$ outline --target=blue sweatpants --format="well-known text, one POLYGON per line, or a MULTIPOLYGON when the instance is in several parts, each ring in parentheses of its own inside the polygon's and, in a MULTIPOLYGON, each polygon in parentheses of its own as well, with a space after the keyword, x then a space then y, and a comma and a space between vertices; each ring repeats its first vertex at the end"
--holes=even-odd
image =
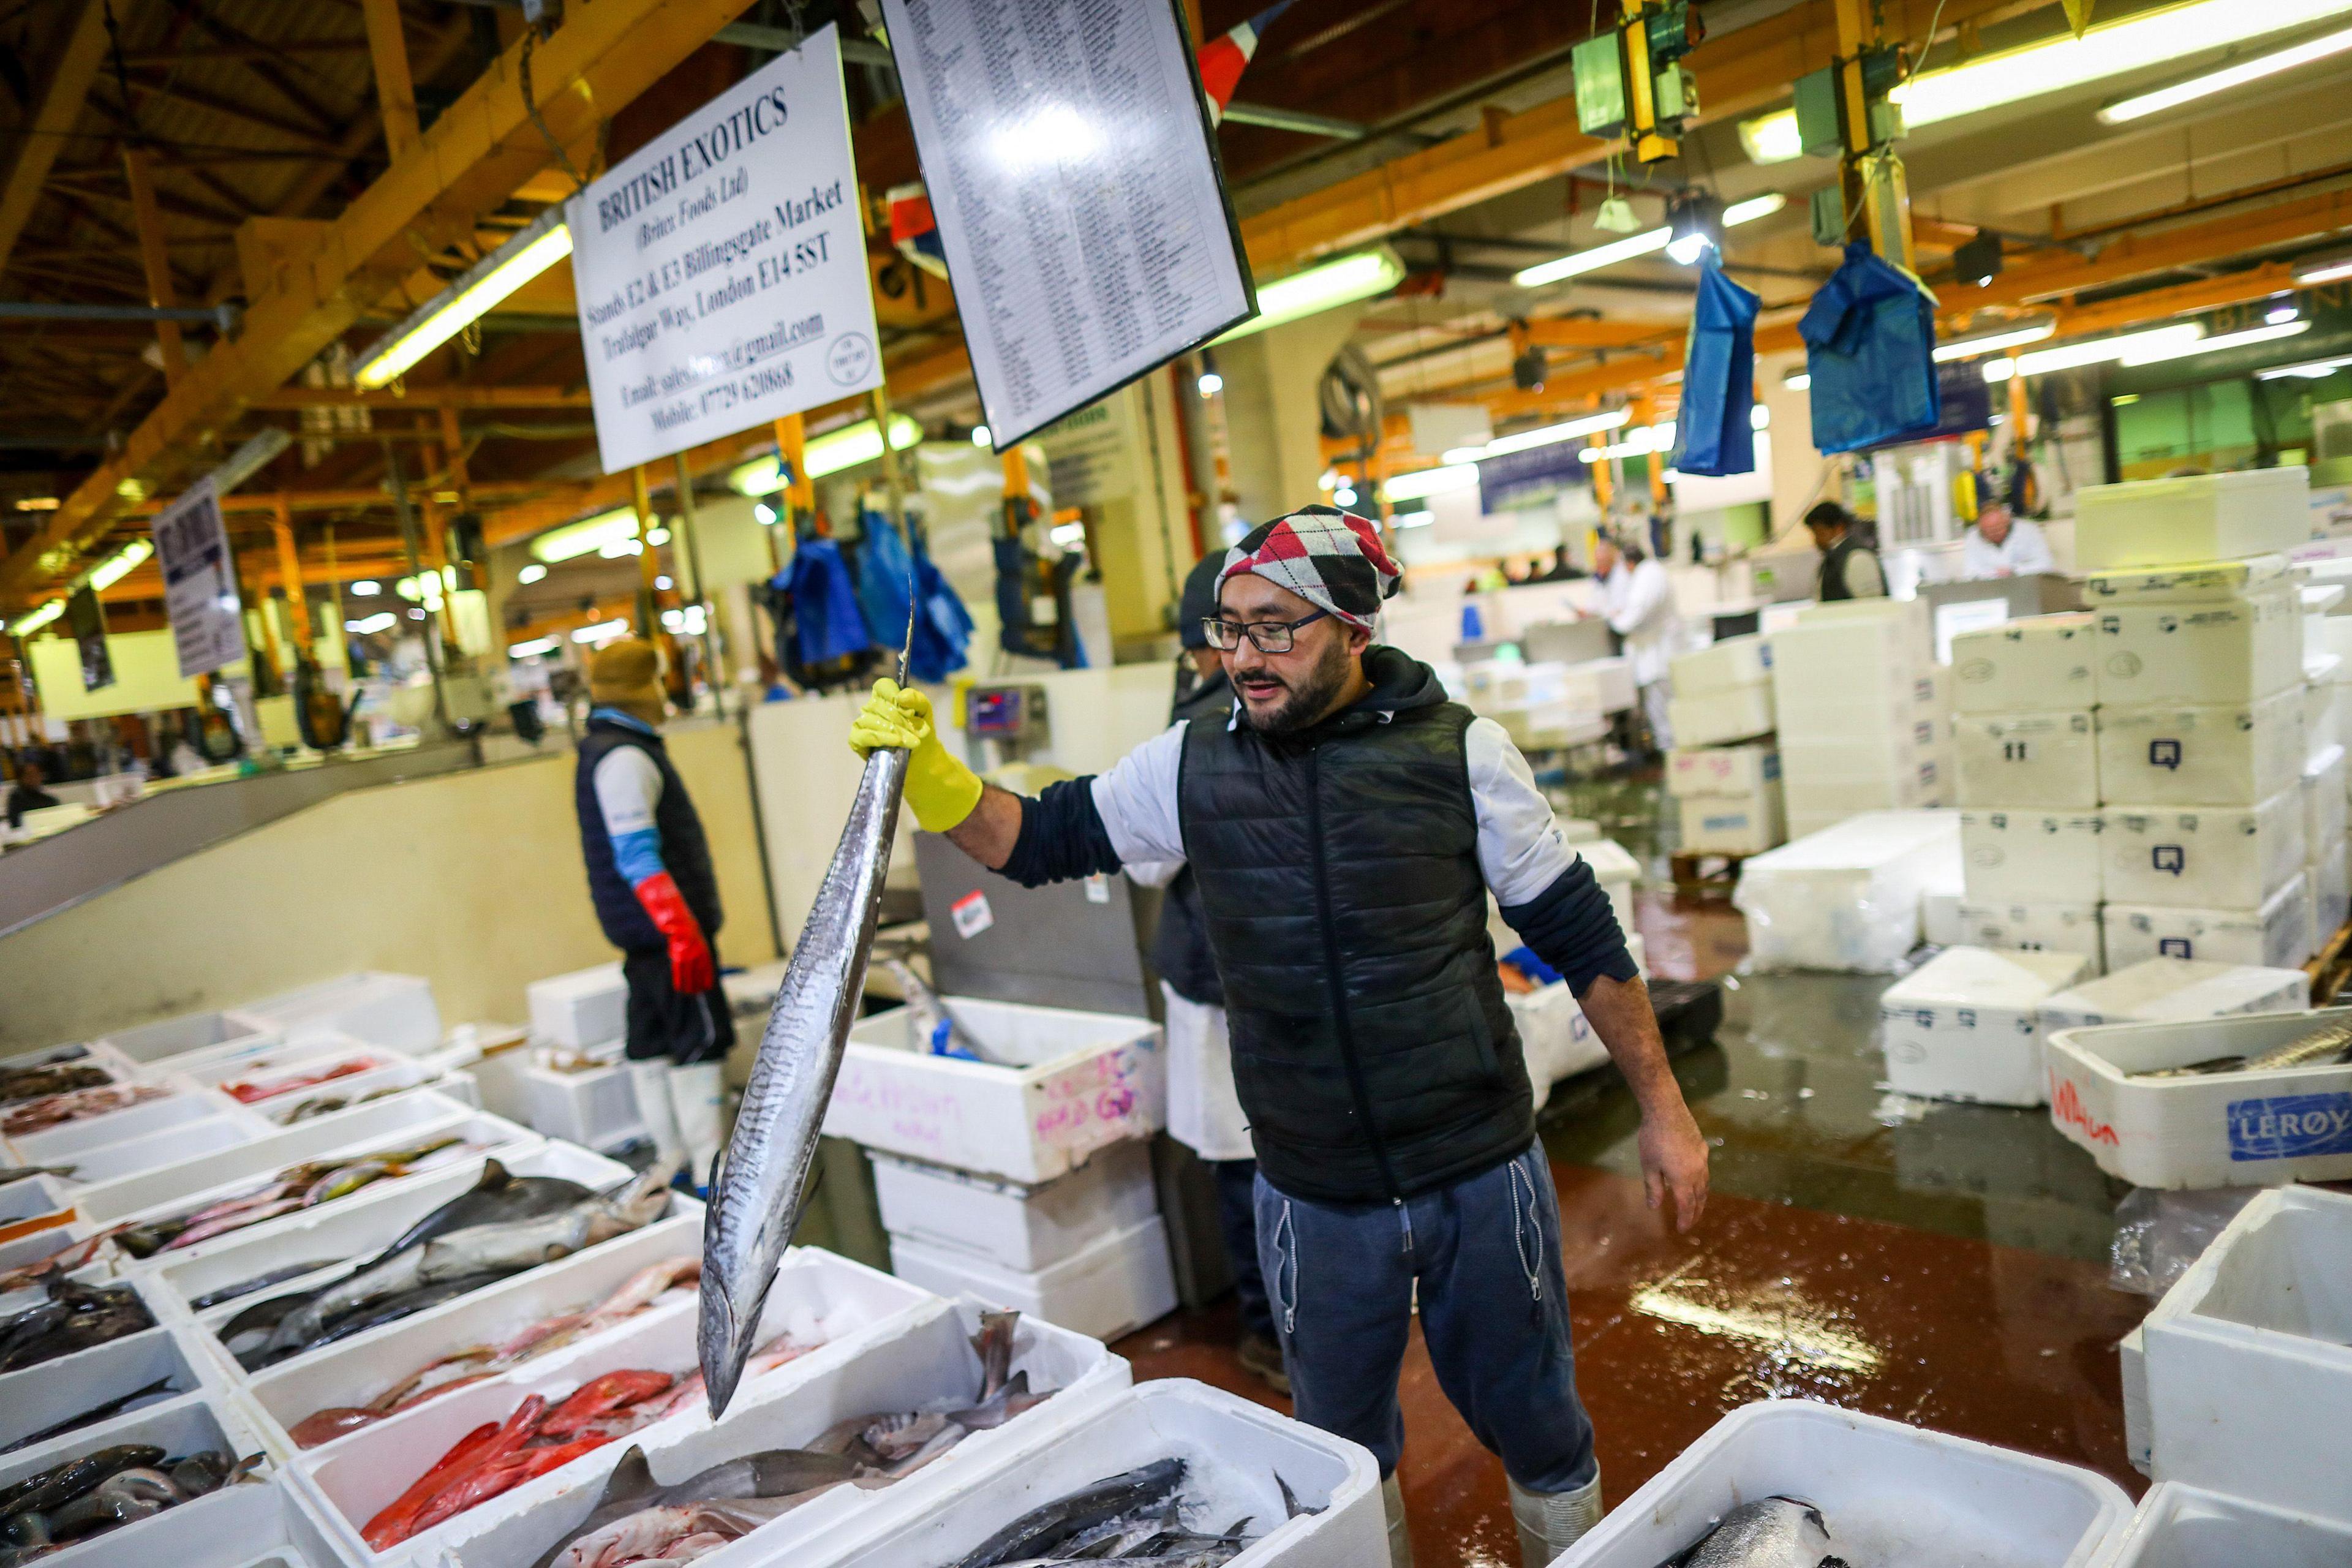
POLYGON ((1255 1191, 1259 1256, 1299 1419, 1369 1447, 1386 1479, 1399 1461, 1404 1432, 1396 1390, 1412 1315, 1415 1282, 1425 1343, 1442 1388, 1481 1443, 1500 1457, 1509 1479, 1531 1492, 1553 1493, 1581 1487, 1596 1474, 1591 1426, 1576 1394, 1556 1195, 1539 1143, 1507 1163, 1396 1205, 1332 1206, 1285 1196, 1259 1175, 1255 1191))

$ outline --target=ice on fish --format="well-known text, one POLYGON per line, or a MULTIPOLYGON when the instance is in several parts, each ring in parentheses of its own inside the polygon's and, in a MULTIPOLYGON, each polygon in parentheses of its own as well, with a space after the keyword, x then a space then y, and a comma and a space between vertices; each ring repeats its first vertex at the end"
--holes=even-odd
POLYGON ((1832 1541, 1821 1510, 1800 1500, 1776 1496, 1740 1505, 1726 1512, 1704 1536, 1659 1568, 1848 1568, 1845 1560, 1832 1553, 1832 1541))

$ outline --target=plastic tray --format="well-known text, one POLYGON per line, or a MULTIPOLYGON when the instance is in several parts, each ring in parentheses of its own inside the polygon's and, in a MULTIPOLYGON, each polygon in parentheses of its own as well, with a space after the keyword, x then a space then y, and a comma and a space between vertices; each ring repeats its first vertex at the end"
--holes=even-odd
POLYGON ((278 1032, 272 1026, 223 1011, 208 1011, 190 1014, 117 1031, 104 1037, 104 1043, 136 1063, 157 1064, 197 1051, 244 1048, 266 1048, 278 1041, 278 1032))
POLYGON ((2352 1526, 2326 1521, 2306 1513, 2279 1510, 2168 1481, 2153 1488, 2142 1500, 2138 1513, 2109 1568, 2342 1568, 2352 1562, 2352 1526))
POLYGON ((377 972, 353 972, 250 1003, 236 1010, 239 1016, 260 1021, 295 1038, 316 1033, 337 1034, 408 1054, 434 1050, 442 1041, 441 1021, 429 982, 420 976, 377 972))
MULTIPOLYGON (((201 1391, 207 1382, 206 1373, 168 1327, 160 1327, 0 1376, 0 1447, 5 1447, 71 1416, 165 1379, 170 1383, 168 1393, 107 1419, 104 1428, 141 1414, 167 1399, 201 1391)), ((84 1435, 74 1431, 51 1441, 73 1441, 84 1435)), ((84 1431, 102 1430, 97 1423, 84 1431)))
POLYGON ((1557 1561, 1554 1568, 1654 1568, 1703 1537, 1721 1515, 1740 1504, 1780 1494, 1820 1508, 1832 1531, 1832 1549, 1853 1563, 1920 1568, 2088 1568, 2104 1561, 2131 1518, 2132 1505, 2114 1482, 2080 1468, 1814 1402, 1772 1400, 1734 1411, 1612 1510, 1595 1530, 1557 1561))

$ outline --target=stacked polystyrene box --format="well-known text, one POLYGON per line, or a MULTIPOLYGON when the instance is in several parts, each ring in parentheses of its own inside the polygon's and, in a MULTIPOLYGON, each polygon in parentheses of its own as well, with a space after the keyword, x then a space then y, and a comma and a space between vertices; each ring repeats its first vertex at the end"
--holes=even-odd
POLYGON ((2032 617, 1953 638, 1951 682, 1965 885, 1959 931, 1962 942, 1990 948, 2082 954, 2095 974, 2104 971, 2098 917, 2101 888, 2094 617, 2084 614, 2032 617))
POLYGON ((1790 835, 1801 838, 1865 811, 1935 806, 1950 803, 1946 681, 1933 660, 1924 604, 1916 600, 1874 599, 1817 605, 1802 613, 1797 624, 1772 636, 1772 685, 1790 835))
POLYGON ((2083 493, 2079 551, 2096 626, 2102 884, 2108 962, 2116 968, 2156 955, 2277 966, 2300 964, 2320 943, 2318 888, 2343 882, 2343 751, 2331 742, 2315 756, 2306 742, 2304 607, 2283 553, 2307 536, 2308 496, 2302 469, 2279 469, 2106 487, 2083 493))
POLYGON ((1729 638, 1672 661, 1670 718, 1677 746, 1667 760, 1667 788, 1678 803, 1681 846, 1685 851, 1741 856, 1763 852, 1786 840, 1786 824, 1779 754, 1769 733, 1773 721, 1770 646, 1760 635, 1729 638))

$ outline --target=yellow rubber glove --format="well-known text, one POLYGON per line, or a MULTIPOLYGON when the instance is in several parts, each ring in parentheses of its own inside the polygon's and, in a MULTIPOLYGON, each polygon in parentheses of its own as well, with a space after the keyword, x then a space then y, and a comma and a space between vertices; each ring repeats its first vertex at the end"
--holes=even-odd
POLYGON ((877 749, 904 749, 910 752, 904 796, 923 829, 941 834, 962 823, 977 805, 984 787, 979 776, 944 748, 934 727, 932 703, 925 694, 885 678, 876 681, 872 693, 849 731, 849 745, 862 759, 877 749))

